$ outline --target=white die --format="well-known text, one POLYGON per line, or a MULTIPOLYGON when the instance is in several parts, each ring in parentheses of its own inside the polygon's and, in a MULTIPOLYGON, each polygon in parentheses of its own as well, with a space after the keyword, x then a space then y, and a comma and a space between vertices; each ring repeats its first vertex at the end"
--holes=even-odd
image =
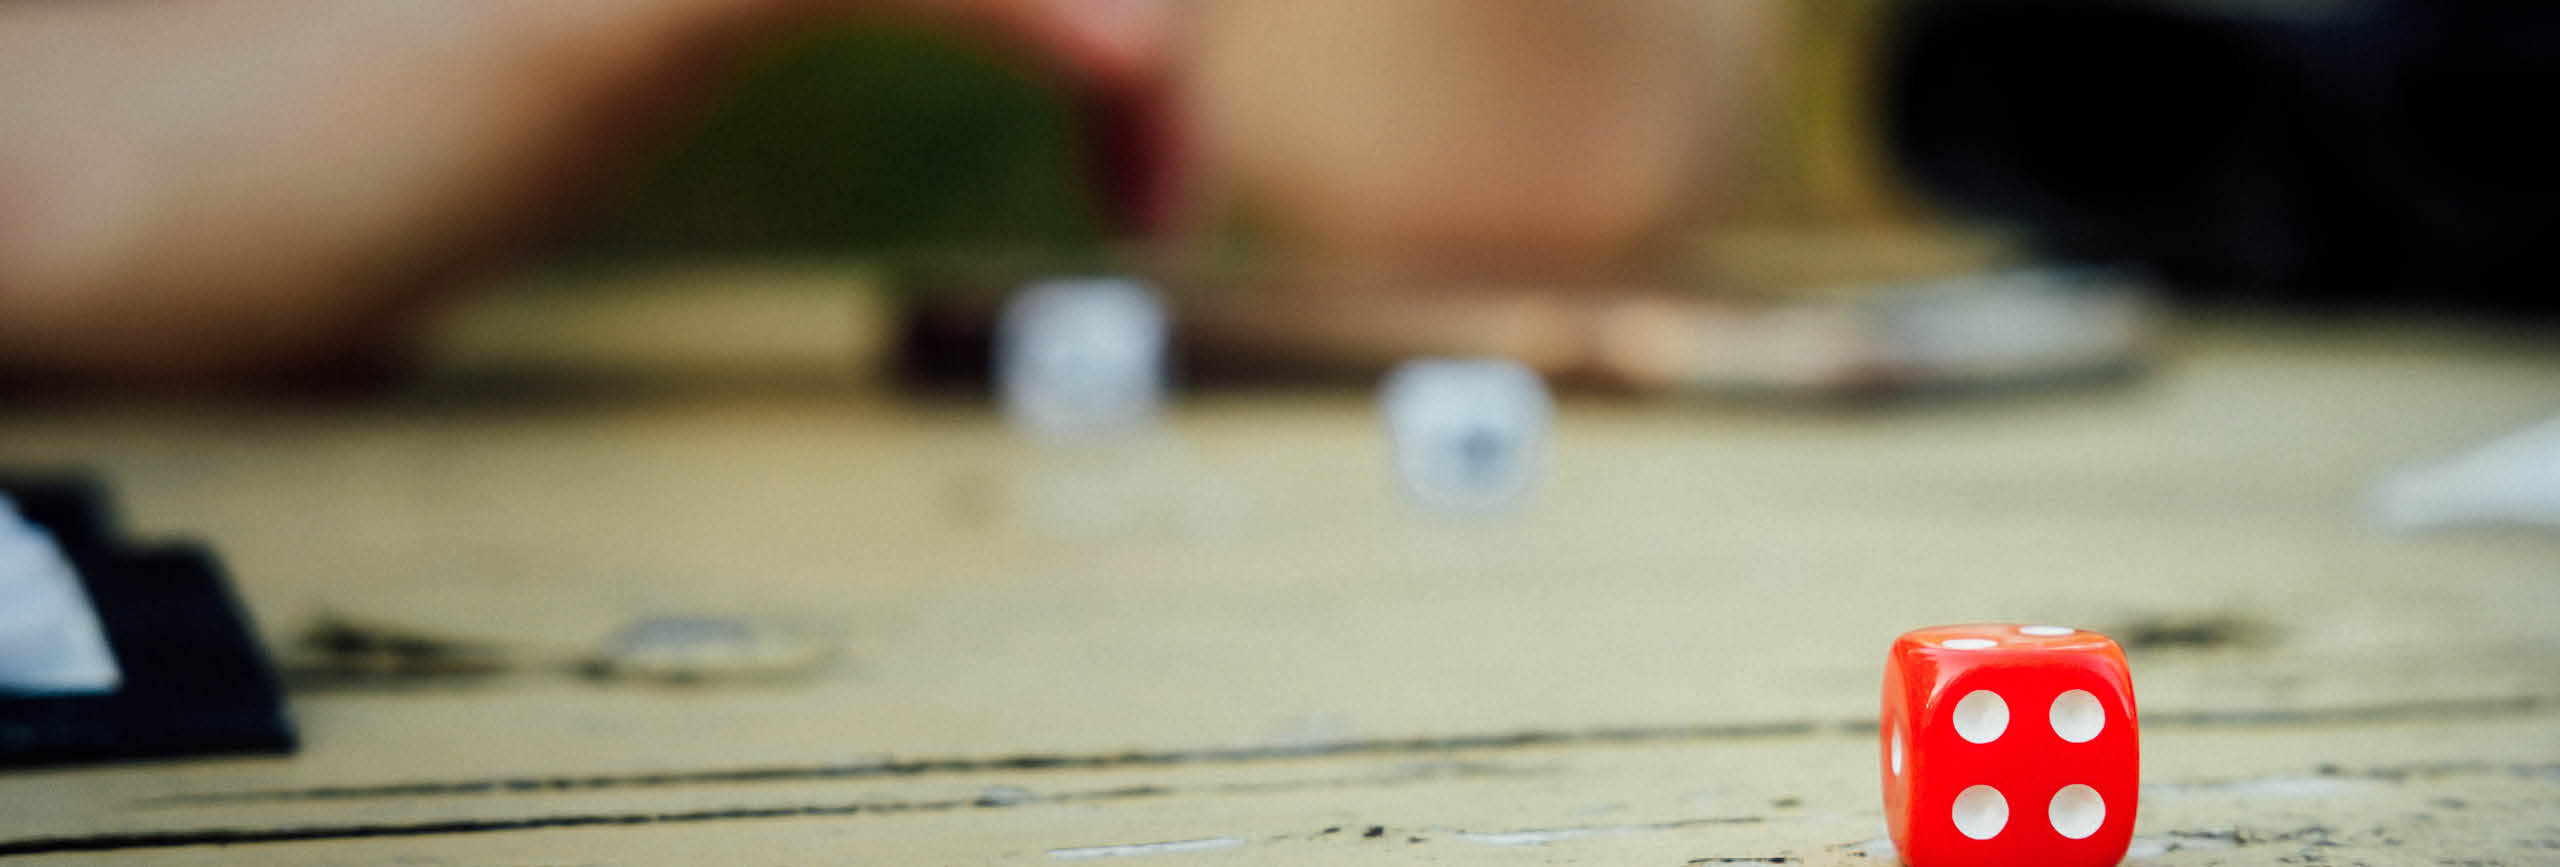
POLYGON ((10 498, 0 495, 0 693, 51 694, 92 694, 114 692, 121 684, 121 675, 96 613, 73 568, 48 531, 21 518, 10 498))
POLYGON ((1164 308, 1155 295, 1136 280, 1112 278, 1043 281, 1024 290, 1009 302, 999 320, 995 342, 994 371, 1005 412, 1018 426, 1042 437, 1064 439, 1132 431, 1148 424, 1158 412, 1167 387, 1168 324, 1164 308))
POLYGON ((1388 430, 1398 479, 1409 493, 1430 507, 1455 511, 1488 511, 1514 504, 1530 489, 1539 472, 1554 408, 1539 375, 1519 363, 1503 360, 1424 359, 1402 364, 1387 377, 1379 401, 1388 430))

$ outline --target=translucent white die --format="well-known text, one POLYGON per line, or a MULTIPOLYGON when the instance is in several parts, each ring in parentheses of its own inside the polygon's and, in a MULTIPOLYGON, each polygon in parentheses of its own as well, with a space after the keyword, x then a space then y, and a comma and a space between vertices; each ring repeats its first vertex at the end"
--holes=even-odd
POLYGON ((1390 438, 1396 472, 1403 489, 1432 508, 1454 511, 1490 511, 1513 505, 1524 497, 1539 476, 1553 413, 1552 400, 1537 373, 1514 361, 1482 359, 1425 359, 1404 363, 1389 374, 1381 390, 1380 407, 1390 438))
POLYGON ((998 321, 994 347, 994 372, 1004 411, 1018 427, 1047 439, 1074 439, 1129 432, 1146 427, 1157 416, 1167 390, 1169 327, 1165 309, 1154 292, 1136 280, 1121 277, 1050 280, 1027 287, 1009 302, 998 321))
POLYGON ((121 676, 97 614, 73 568, 53 538, 43 528, 22 518, 10 498, 0 495, 0 694, 95 694, 113 692, 121 685, 121 676))

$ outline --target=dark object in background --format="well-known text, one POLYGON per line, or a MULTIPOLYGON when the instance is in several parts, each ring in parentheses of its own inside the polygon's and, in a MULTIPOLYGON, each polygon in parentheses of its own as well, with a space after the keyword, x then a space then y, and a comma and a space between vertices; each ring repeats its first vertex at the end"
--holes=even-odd
MULTIPOLYGON (((729 91, 599 203, 569 240, 571 253, 600 258, 754 254, 885 259, 897 264, 971 262, 995 252, 1048 259, 1096 247, 1108 237, 1115 217, 1137 218, 1138 198, 1107 199, 1097 182, 1130 179, 1171 155, 1143 151, 1143 130, 1162 120, 1140 97, 1068 92, 1038 69, 1020 67, 952 34, 914 26, 873 24, 816 30, 749 67, 729 91)), ((1128 196, 1161 196, 1152 186, 1128 196)))
POLYGON ((129 546, 118 536, 98 486, 83 479, 0 479, 0 490, 16 502, 20 515, 50 532, 76 571, 98 615, 122 676, 121 687, 108 695, 0 696, 0 766, 52 764, 213 753, 287 752, 297 745, 276 681, 210 551, 194 545, 129 546))
POLYGON ((492 676, 509 670, 515 663, 504 649, 487 643, 389 624, 323 614, 305 628, 293 645, 281 654, 281 673, 294 688, 412 686, 460 682, 492 676))
POLYGON ((1891 30, 1884 64, 1885 122, 1894 152, 1921 186, 1953 204, 2018 226, 2047 252, 2069 260, 2148 265, 2184 291, 2213 297, 2324 307, 2426 307, 2560 314, 2546 259, 2560 230, 2560 127, 2549 116, 2560 87, 2560 5, 2433 0, 2118 0, 2066 3, 2032 0, 1941 0, 1904 6, 1891 30))

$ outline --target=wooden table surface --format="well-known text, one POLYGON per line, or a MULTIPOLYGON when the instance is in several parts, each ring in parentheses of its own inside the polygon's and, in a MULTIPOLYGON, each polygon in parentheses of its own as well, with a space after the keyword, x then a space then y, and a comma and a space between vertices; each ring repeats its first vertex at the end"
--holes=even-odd
POLYGON ((725 387, 507 387, 476 381, 339 403, 21 409, 0 413, 0 466, 90 466, 111 482, 138 534, 206 539, 220 551, 272 646, 326 611, 490 642, 517 664, 502 675, 401 687, 299 686, 289 700, 305 741, 297 755, 0 773, 0 843, 42 861, 329 863, 1241 863, 1496 862, 1861 864, 1883 859, 1872 725, 1883 649, 1904 628, 2007 618, 2082 625, 2126 638, 2143 707, 2144 789, 2134 854, 2144 864, 2560 864, 2560 533, 2517 528, 2396 536, 2367 525, 2358 498, 2379 471, 2461 447, 2560 409, 2560 347, 2434 328, 2260 325, 2181 328, 2155 374, 2127 387, 1870 409, 1566 400, 1544 486, 1516 515, 1459 521, 1421 513, 1392 489, 1368 397, 1348 392, 1201 394, 1180 405, 1163 436, 1121 450, 1066 455, 1018 440, 987 408, 908 400, 818 372, 725 387), (627 620, 662 613, 737 615, 817 633, 838 656, 800 681, 673 687, 590 681, 570 664, 627 620))

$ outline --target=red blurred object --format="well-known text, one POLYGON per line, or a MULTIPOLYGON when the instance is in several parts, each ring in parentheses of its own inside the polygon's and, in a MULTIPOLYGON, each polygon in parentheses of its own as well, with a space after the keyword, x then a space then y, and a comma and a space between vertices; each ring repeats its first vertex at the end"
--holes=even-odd
POLYGON ((1084 93, 1079 100, 1097 177, 1104 186, 1103 194, 1117 228, 1142 236, 1157 234, 1169 227, 1179 205, 1178 197, 1190 154, 1169 88, 1153 83, 1097 88, 1084 93))
POLYGON ((1892 839, 1905 863, 1919 867, 2100 867, 2120 862, 2131 840, 2139 787, 2139 745, 2133 692, 2127 664, 2117 643, 2101 634, 2064 627, 2011 624, 1971 624, 1915 629, 1895 641, 1886 664, 1880 744, 1885 811, 1892 839))

